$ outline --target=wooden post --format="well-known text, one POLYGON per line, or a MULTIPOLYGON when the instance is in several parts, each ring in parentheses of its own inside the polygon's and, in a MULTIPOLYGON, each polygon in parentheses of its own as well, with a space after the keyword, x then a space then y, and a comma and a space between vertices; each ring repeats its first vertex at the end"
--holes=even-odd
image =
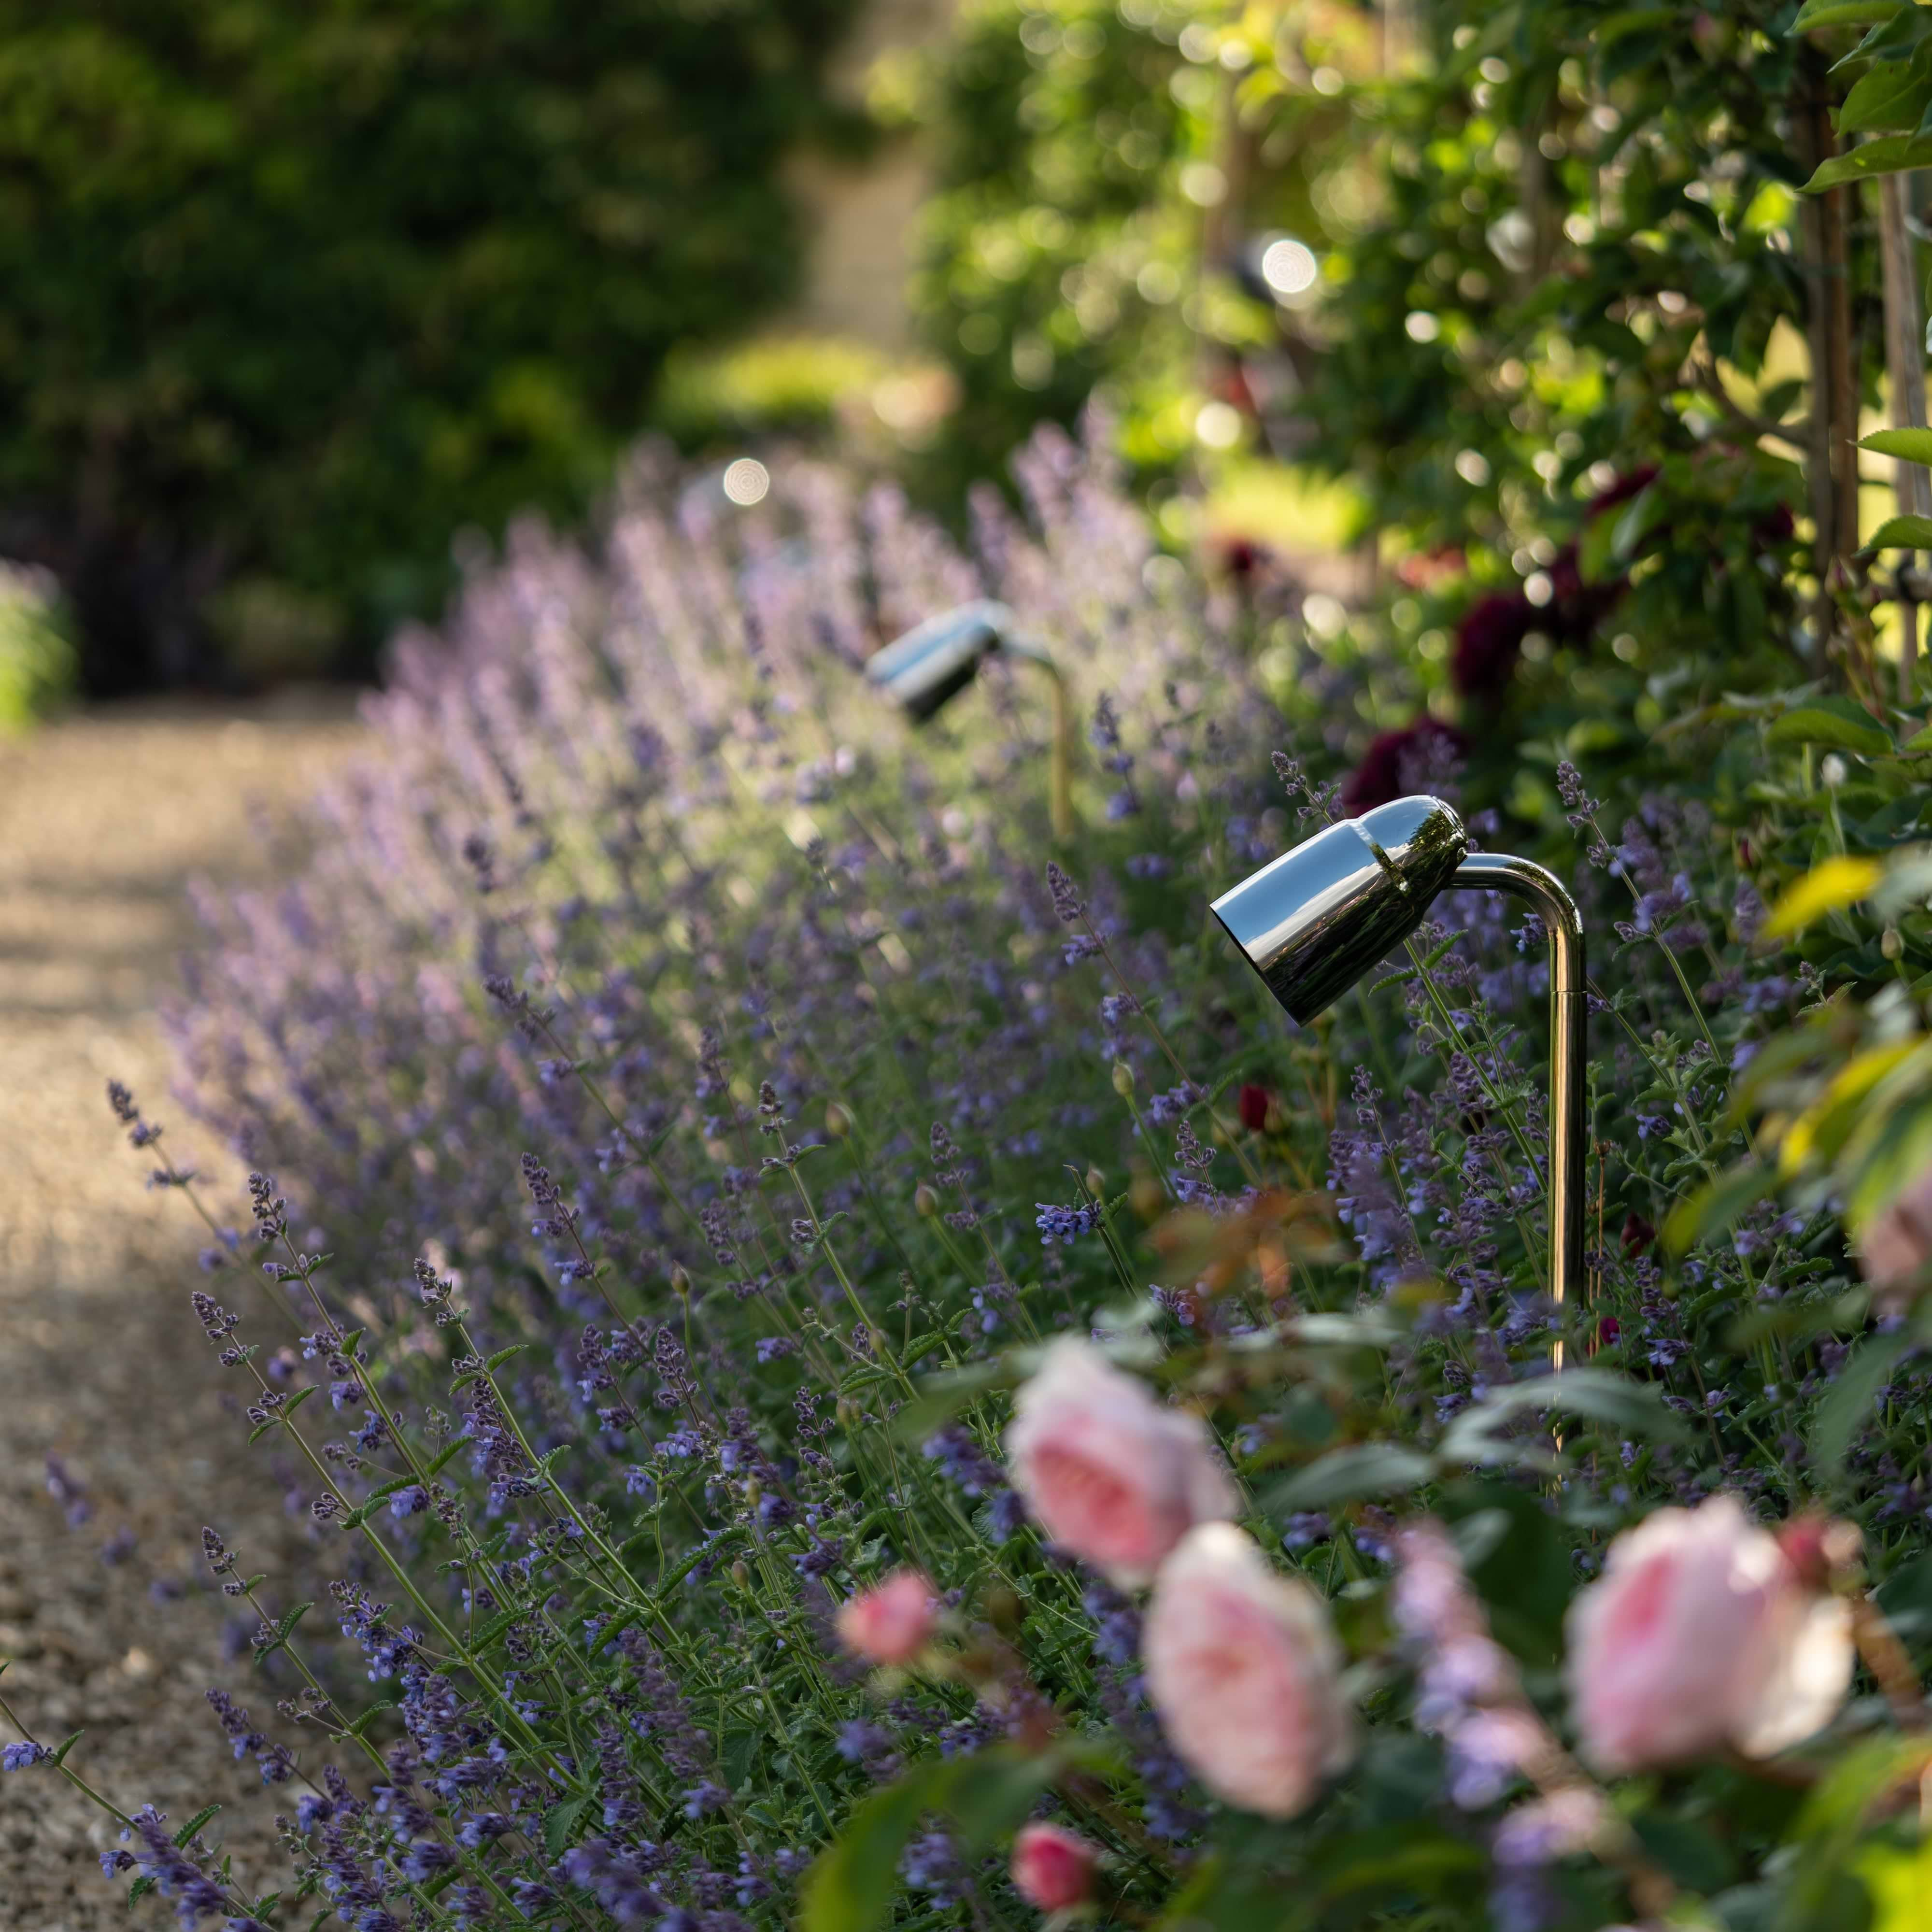
MULTIPOLYGON (((1820 585, 1815 617, 1821 668, 1837 622, 1829 586, 1835 565, 1857 549, 1857 401, 1846 220, 1845 189, 1838 187, 1805 198, 1804 221, 1808 302, 1808 340, 1811 367, 1810 448, 1808 479, 1815 531, 1814 565, 1820 585)), ((1803 59, 1808 82, 1796 105, 1798 139, 1808 174, 1836 154, 1838 145, 1830 120, 1830 94, 1822 59, 1808 49, 1803 59)))
MULTIPOLYGON (((1894 427, 1923 428, 1927 425, 1924 332, 1912 238, 1908 224, 1910 175, 1891 174, 1881 178, 1880 242, 1887 370, 1892 421, 1894 427)), ((1906 552, 1898 574, 1895 598, 1902 632, 1898 694, 1901 706, 1910 710, 1916 703, 1918 650, 1917 604, 1906 589, 1916 553, 1906 552)), ((1900 514, 1932 517, 1932 472, 1921 464, 1899 458, 1895 464, 1895 499, 1900 514)))

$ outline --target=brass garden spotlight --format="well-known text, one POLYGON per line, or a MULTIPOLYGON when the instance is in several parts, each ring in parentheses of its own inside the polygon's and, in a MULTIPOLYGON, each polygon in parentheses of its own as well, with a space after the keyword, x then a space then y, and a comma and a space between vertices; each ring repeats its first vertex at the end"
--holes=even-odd
POLYGON ((1408 796, 1329 826, 1218 898, 1210 909, 1284 1009, 1300 1024, 1310 1022, 1415 931, 1439 892, 1451 885, 1510 893, 1539 913, 1551 938, 1552 1062, 1550 1077, 1550 1276, 1552 1298, 1561 1304, 1584 1282, 1586 953, 1582 922, 1570 896, 1553 874, 1532 861, 1504 854, 1470 854, 1467 831, 1450 806, 1429 796, 1408 796))
POLYGON ((1064 842, 1071 836, 1072 715, 1065 680, 1044 646, 1020 631, 1012 610, 995 600, 980 599, 932 616, 876 653, 866 662, 866 676, 916 722, 926 722, 974 679, 982 660, 995 651, 1035 664, 1045 670, 1052 682, 1053 712, 1049 789, 1050 817, 1054 838, 1064 842))

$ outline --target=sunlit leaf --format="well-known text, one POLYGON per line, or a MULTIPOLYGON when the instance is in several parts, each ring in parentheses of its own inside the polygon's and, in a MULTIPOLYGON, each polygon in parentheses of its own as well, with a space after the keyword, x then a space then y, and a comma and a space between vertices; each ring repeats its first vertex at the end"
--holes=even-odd
POLYGON ((1847 908, 1869 896, 1886 876, 1883 864, 1873 860, 1843 856, 1829 860, 1794 882, 1780 896, 1762 930, 1764 938, 1787 937, 1828 914, 1847 908))
POLYGON ((1917 550, 1932 548, 1932 518, 1916 515, 1900 515, 1886 520, 1863 548, 1868 552, 1894 548, 1917 550))
POLYGON ((1328 1454, 1268 1492, 1264 1504, 1272 1512, 1282 1513, 1323 1508, 1371 1496, 1411 1490, 1429 1478, 1434 1466, 1430 1456, 1388 1442, 1354 1444, 1328 1454))

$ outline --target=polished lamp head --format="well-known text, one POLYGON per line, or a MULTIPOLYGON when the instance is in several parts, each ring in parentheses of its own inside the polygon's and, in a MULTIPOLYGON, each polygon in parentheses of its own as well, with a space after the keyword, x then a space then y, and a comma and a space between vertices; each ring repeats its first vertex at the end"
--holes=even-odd
POLYGON ((1281 856, 1214 902, 1211 910, 1283 1006, 1298 1023, 1307 1024, 1414 932, 1468 853, 1468 835, 1454 808, 1432 796, 1412 796, 1377 807, 1360 818, 1336 822, 1281 856))
POLYGON ((866 676, 917 722, 929 718, 974 678, 982 661, 993 651, 1003 648, 1034 656, 1033 650, 1016 642, 1013 636, 1013 614, 1006 604, 982 598, 934 616, 879 651, 866 662, 866 676))

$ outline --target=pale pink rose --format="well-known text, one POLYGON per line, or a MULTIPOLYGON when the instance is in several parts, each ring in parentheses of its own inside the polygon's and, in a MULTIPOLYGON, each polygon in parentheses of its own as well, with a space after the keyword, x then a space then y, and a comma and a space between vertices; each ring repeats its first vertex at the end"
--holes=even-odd
POLYGON ((1858 1232, 1856 1244, 1862 1267, 1881 1305, 1900 1306, 1911 1298, 1910 1292, 1932 1256, 1932 1165, 1929 1165, 1858 1232))
POLYGON ((1203 1422, 1191 1412, 1165 1406, 1138 1380, 1114 1368, 1092 1344, 1067 1336, 1051 1344, 1036 1373, 1020 1390, 1005 1442, 1013 1484, 1051 1540, 1095 1565, 1120 1586, 1132 1588, 1149 1582, 1165 1556, 1194 1524, 1234 1515, 1239 1504, 1227 1468, 1203 1422))
POLYGON ((1580 1593, 1569 1612, 1566 1672, 1574 1719, 1584 1756, 1606 1774, 1667 1766, 1732 1746, 1752 1756, 1768 1756, 1814 1733, 1834 1716, 1849 1689, 1855 1660, 1848 1605, 1808 1586, 1770 1533, 1749 1522, 1736 1497, 1724 1493, 1690 1510, 1661 1509, 1611 1543, 1601 1577, 1580 1593))
POLYGON ((1084 1902, 1092 1895, 1094 1877, 1099 1855, 1096 1846, 1077 1834, 1049 1823, 1033 1822, 1022 1827, 1016 1838, 1011 1861, 1011 1875, 1015 1887, 1028 1902, 1043 1913, 1059 1911, 1084 1902))
POLYGON ((898 1665, 910 1662, 926 1648, 938 1625, 938 1607, 934 1587, 923 1574, 902 1569, 878 1584, 849 1598, 838 1610, 836 1624, 841 1639, 856 1654, 876 1664, 898 1665))
POLYGON ((1339 1682, 1342 1658, 1323 1600, 1304 1584, 1276 1572, 1253 1540, 1231 1523, 1209 1522, 1190 1531, 1162 1566, 1144 1624, 1142 1655, 1148 1694, 1173 1748, 1208 1788, 1232 1804, 1282 1819, 1302 1810, 1353 1754, 1352 1723, 1339 1682))

